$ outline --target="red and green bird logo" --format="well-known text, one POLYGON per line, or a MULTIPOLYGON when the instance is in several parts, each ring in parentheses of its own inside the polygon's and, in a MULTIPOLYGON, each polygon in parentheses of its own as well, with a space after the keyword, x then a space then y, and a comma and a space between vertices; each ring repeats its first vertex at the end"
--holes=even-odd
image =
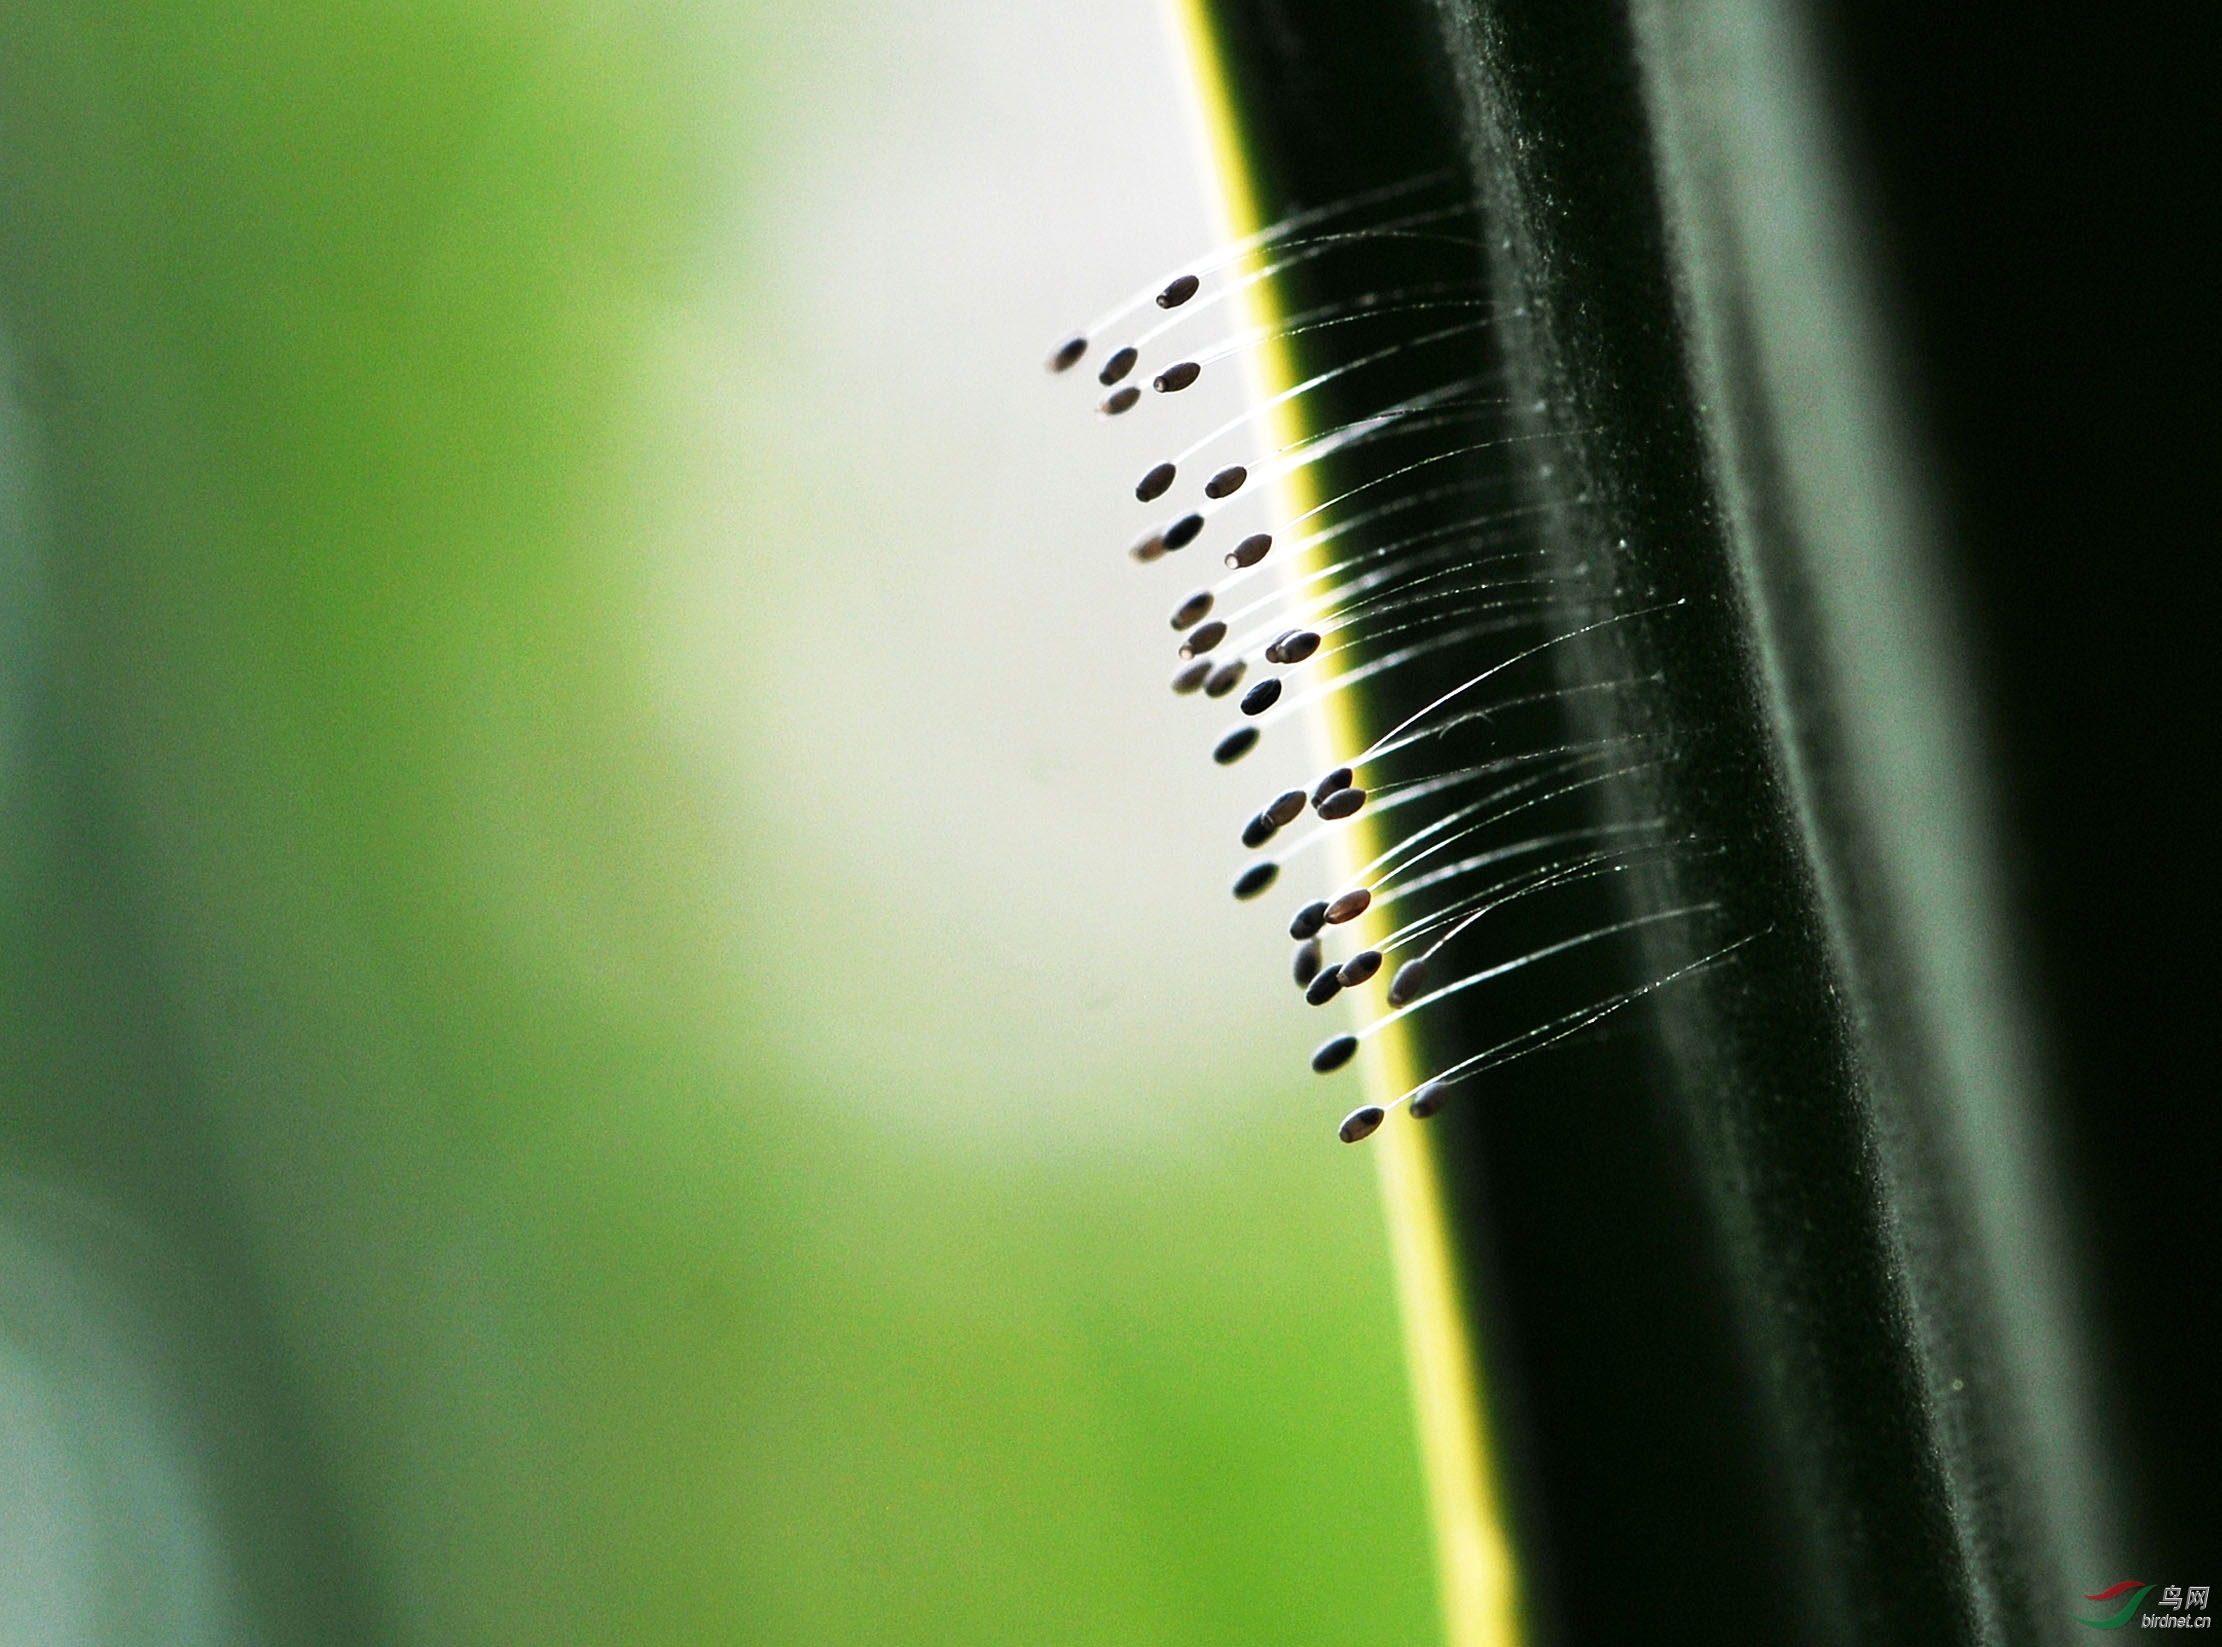
POLYGON ((2083 1599, 2093 1602, 2108 1602, 2129 1592, 2133 1592, 2119 1610, 2104 1619, 2077 1618, 2089 1627, 2108 1630, 2123 1628, 2136 1613, 2145 1596, 2153 1586, 2138 1580, 2123 1580, 2083 1599))

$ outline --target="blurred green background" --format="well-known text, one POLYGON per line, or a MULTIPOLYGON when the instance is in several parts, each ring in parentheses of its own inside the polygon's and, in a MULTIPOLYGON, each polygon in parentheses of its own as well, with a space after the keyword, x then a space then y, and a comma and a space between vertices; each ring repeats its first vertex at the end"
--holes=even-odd
POLYGON ((1203 762, 1217 720, 1161 691, 1172 584, 1126 566, 1124 480, 1161 432, 1092 425, 1083 386, 1041 378, 1051 340, 1213 236, 1166 32, 1150 6, 836 0, 834 4, 0 4, 0 1493, 0 1641, 1402 1642, 1436 1637, 1427 1536, 1371 1165, 1337 1146, 1268 916, 1223 896, 1238 821, 1278 773, 1203 762))

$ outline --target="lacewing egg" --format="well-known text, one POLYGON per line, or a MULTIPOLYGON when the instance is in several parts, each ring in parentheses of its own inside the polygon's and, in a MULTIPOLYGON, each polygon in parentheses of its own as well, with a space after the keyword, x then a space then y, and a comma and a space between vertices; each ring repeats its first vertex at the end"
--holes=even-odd
POLYGON ((1273 705, 1281 695, 1282 683, 1278 678, 1269 677, 1256 684, 1244 696, 1240 704, 1241 713, 1253 716, 1263 713, 1273 705))
POLYGON ((1358 917, 1371 905, 1372 893, 1368 888, 1358 888, 1340 895, 1328 904, 1324 917, 1328 924, 1342 924, 1358 917))
POLYGON ((1260 735, 1257 727, 1242 727, 1226 735, 1214 748, 1212 758, 1219 765, 1229 765, 1239 760, 1256 746, 1260 735))
POLYGON ((1200 285, 1199 277, 1193 274, 1183 274, 1172 281, 1158 294, 1155 301, 1161 309, 1171 309, 1184 304, 1194 296, 1200 285))
POLYGON ((1247 901, 1260 895, 1272 885, 1279 872, 1279 866, 1270 860, 1253 865, 1242 873, 1233 884, 1233 895, 1239 900, 1247 901))
POLYGON ((1349 1062, 1358 1048, 1357 1036, 1344 1034, 1327 1040, 1313 1054, 1311 1064, 1314 1071, 1323 1074, 1338 1070, 1349 1062))
POLYGON ((1361 952, 1342 963, 1338 970, 1343 986, 1347 988, 1355 988, 1369 980, 1378 972, 1383 963, 1383 957, 1379 951, 1370 949, 1361 952))
POLYGON ((1390 1007, 1400 1007, 1407 1004, 1425 991, 1429 963, 1423 956, 1403 964, 1393 977, 1386 998, 1390 1007))
POLYGON ((1221 665, 1206 682, 1204 690, 1207 696, 1217 698, 1227 696, 1237 686, 1246 670, 1246 662, 1239 657, 1221 665))
POLYGON ((1184 658, 1198 657, 1213 650, 1225 637, 1228 626, 1222 621, 1215 619, 1200 625, 1188 634, 1179 649, 1179 654, 1184 658))
POLYGON ((1355 1110, 1343 1120, 1338 1130, 1338 1136, 1344 1143, 1357 1143, 1372 1135, 1382 1123, 1385 1117, 1385 1111, 1378 1106, 1367 1105, 1355 1110))

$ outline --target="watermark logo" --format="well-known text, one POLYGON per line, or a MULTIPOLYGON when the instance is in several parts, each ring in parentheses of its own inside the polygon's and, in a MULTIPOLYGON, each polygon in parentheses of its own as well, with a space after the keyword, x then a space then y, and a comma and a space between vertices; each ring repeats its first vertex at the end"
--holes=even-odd
POLYGON ((2158 1585, 2137 1580, 2123 1580, 2084 1598, 2086 1602, 2121 1605, 2105 1617, 2093 1618, 2075 1614, 2079 1622, 2095 1629, 2109 1630, 2122 1629, 2138 1619, 2143 1628, 2209 1628, 2213 1622, 2208 1610, 2210 1585, 2158 1585), (2140 1615, 2141 1606, 2157 1587, 2162 1593, 2153 1610, 2140 1615))

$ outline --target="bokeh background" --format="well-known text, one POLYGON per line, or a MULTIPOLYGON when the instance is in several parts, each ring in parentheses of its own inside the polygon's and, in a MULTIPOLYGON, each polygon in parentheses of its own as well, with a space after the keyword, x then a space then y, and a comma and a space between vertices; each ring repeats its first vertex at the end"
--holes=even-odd
POLYGON ((1369 1160, 1332 1142, 1343 1101, 1303 1067, 1319 1025, 1286 986, 1271 912, 1225 898, 1238 823, 1303 752, 1210 767, 1219 709, 1169 696, 1167 609, 1197 573, 1123 558, 1143 519, 1125 491, 1169 425, 1091 418, 1086 384, 1042 376, 1051 342, 1217 235, 1166 19, 1144 0, 759 0, 748 5, 43 1, 0 16, 0 1175, 0 1642, 1426 1642, 1438 1632, 1405 1377, 1369 1160))

